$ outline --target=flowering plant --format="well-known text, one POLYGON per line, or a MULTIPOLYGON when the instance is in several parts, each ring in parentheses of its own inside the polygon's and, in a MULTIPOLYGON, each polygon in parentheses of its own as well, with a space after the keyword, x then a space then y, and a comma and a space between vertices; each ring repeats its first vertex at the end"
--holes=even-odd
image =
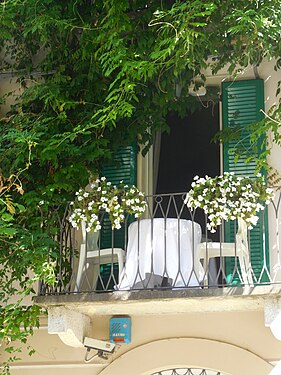
POLYGON ((90 184, 91 190, 80 189, 76 194, 76 200, 72 204, 74 208, 69 220, 74 228, 78 228, 80 224, 83 220, 86 224, 86 231, 89 232, 92 230, 97 231, 101 229, 100 216, 101 211, 107 212, 112 225, 112 229, 121 229, 121 224, 125 219, 125 213, 132 214, 137 218, 145 211, 146 203, 144 199, 144 194, 138 190, 135 186, 124 185, 121 180, 119 187, 112 185, 104 176, 90 184))
POLYGON ((222 220, 233 220, 240 217, 245 221, 250 229, 257 223, 258 219, 256 213, 265 208, 265 205, 269 204, 273 194, 273 190, 266 187, 263 176, 259 174, 254 180, 247 177, 239 177, 232 173, 225 172, 223 175, 212 178, 207 176, 204 178, 195 177, 192 185, 192 189, 187 193, 185 202, 190 209, 201 207, 208 216, 209 223, 207 225, 207 229, 214 233, 216 227, 222 223, 222 220))

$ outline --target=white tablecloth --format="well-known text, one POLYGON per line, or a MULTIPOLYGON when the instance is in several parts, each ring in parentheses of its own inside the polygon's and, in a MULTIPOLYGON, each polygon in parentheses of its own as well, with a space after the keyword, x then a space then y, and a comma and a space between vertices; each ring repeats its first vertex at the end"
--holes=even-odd
POLYGON ((140 220, 132 223, 128 229, 128 242, 125 266, 120 277, 120 281, 118 287, 119 290, 127 290, 133 288, 145 288, 147 280, 154 275, 169 278, 172 287, 177 287, 198 286, 200 281, 195 275, 193 265, 193 252, 196 252, 197 246, 201 240, 201 228, 199 224, 188 220, 170 218, 166 219, 158 218, 152 219, 148 219, 140 220), (145 279, 144 286, 140 281, 145 279))

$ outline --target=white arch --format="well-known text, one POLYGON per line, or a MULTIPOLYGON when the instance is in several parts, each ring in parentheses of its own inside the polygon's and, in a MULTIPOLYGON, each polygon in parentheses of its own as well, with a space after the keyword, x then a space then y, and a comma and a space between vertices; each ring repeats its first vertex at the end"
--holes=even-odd
POLYGON ((220 371, 228 375, 247 375, 251 374, 260 375, 268 375, 273 366, 258 356, 242 348, 226 343, 211 340, 196 338, 172 338, 156 341, 142 345, 125 353, 100 372, 100 375, 122 375, 126 374, 135 375, 150 375, 160 370, 176 368, 203 368, 213 370, 220 371))

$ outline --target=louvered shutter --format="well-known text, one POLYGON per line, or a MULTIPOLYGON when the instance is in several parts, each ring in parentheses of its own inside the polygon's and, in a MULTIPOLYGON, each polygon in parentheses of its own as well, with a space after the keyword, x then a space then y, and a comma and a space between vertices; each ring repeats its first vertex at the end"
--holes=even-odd
MULTIPOLYGON (((255 178, 254 174, 256 165, 254 161, 245 164, 245 156, 241 156, 236 163, 234 159, 234 153, 230 150, 238 146, 245 150, 249 149, 250 143, 250 135, 248 130, 243 128, 244 126, 261 121, 264 114, 260 111, 264 109, 264 84, 263 80, 244 80, 246 81, 224 82, 222 86, 223 112, 223 128, 229 128, 240 127, 240 138, 224 144, 224 171, 234 172, 237 175, 255 178)), ((268 241, 267 218, 267 211, 259 213, 259 220, 257 224, 250 232, 250 250, 251 264, 255 274, 257 281, 268 281, 265 270, 269 268, 268 241), (259 279, 262 273, 262 278, 259 279)), ((233 270, 235 270, 235 260, 231 258, 226 258, 226 276, 234 282, 238 282, 237 271, 233 279, 233 270)), ((225 230, 225 238, 226 242, 234 242, 234 224, 233 223, 226 223, 225 230)))
MULTIPOLYGON (((122 180, 126 184, 132 184, 136 185, 137 173, 136 174, 137 156, 137 145, 135 144, 131 146, 122 147, 117 150, 113 156, 111 163, 103 164, 101 171, 101 176, 103 176, 114 185, 118 185, 122 180)), ((112 248, 112 234, 111 223, 106 215, 102 220, 101 239, 101 248, 112 248)), ((114 230, 113 236, 114 242, 114 247, 120 247, 124 249, 125 243, 125 225, 123 224, 121 229, 117 230, 114 230)), ((132 222, 132 217, 128 220, 132 222)), ((128 222, 126 223, 128 226, 128 222)))

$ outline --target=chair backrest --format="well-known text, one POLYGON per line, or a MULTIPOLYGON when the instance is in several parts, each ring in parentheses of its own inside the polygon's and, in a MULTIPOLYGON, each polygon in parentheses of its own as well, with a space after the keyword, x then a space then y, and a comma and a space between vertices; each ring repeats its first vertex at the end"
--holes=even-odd
POLYGON ((240 246, 243 247, 245 251, 246 249, 248 252, 248 230, 247 223, 240 217, 238 217, 238 229, 236 235, 236 244, 239 248, 240 246))
POLYGON ((86 230, 86 226, 85 222, 82 222, 81 228, 82 230, 82 243, 85 244, 86 244, 87 251, 98 250, 99 248, 98 243, 100 235, 100 231, 94 232, 95 231, 87 232, 86 230))

